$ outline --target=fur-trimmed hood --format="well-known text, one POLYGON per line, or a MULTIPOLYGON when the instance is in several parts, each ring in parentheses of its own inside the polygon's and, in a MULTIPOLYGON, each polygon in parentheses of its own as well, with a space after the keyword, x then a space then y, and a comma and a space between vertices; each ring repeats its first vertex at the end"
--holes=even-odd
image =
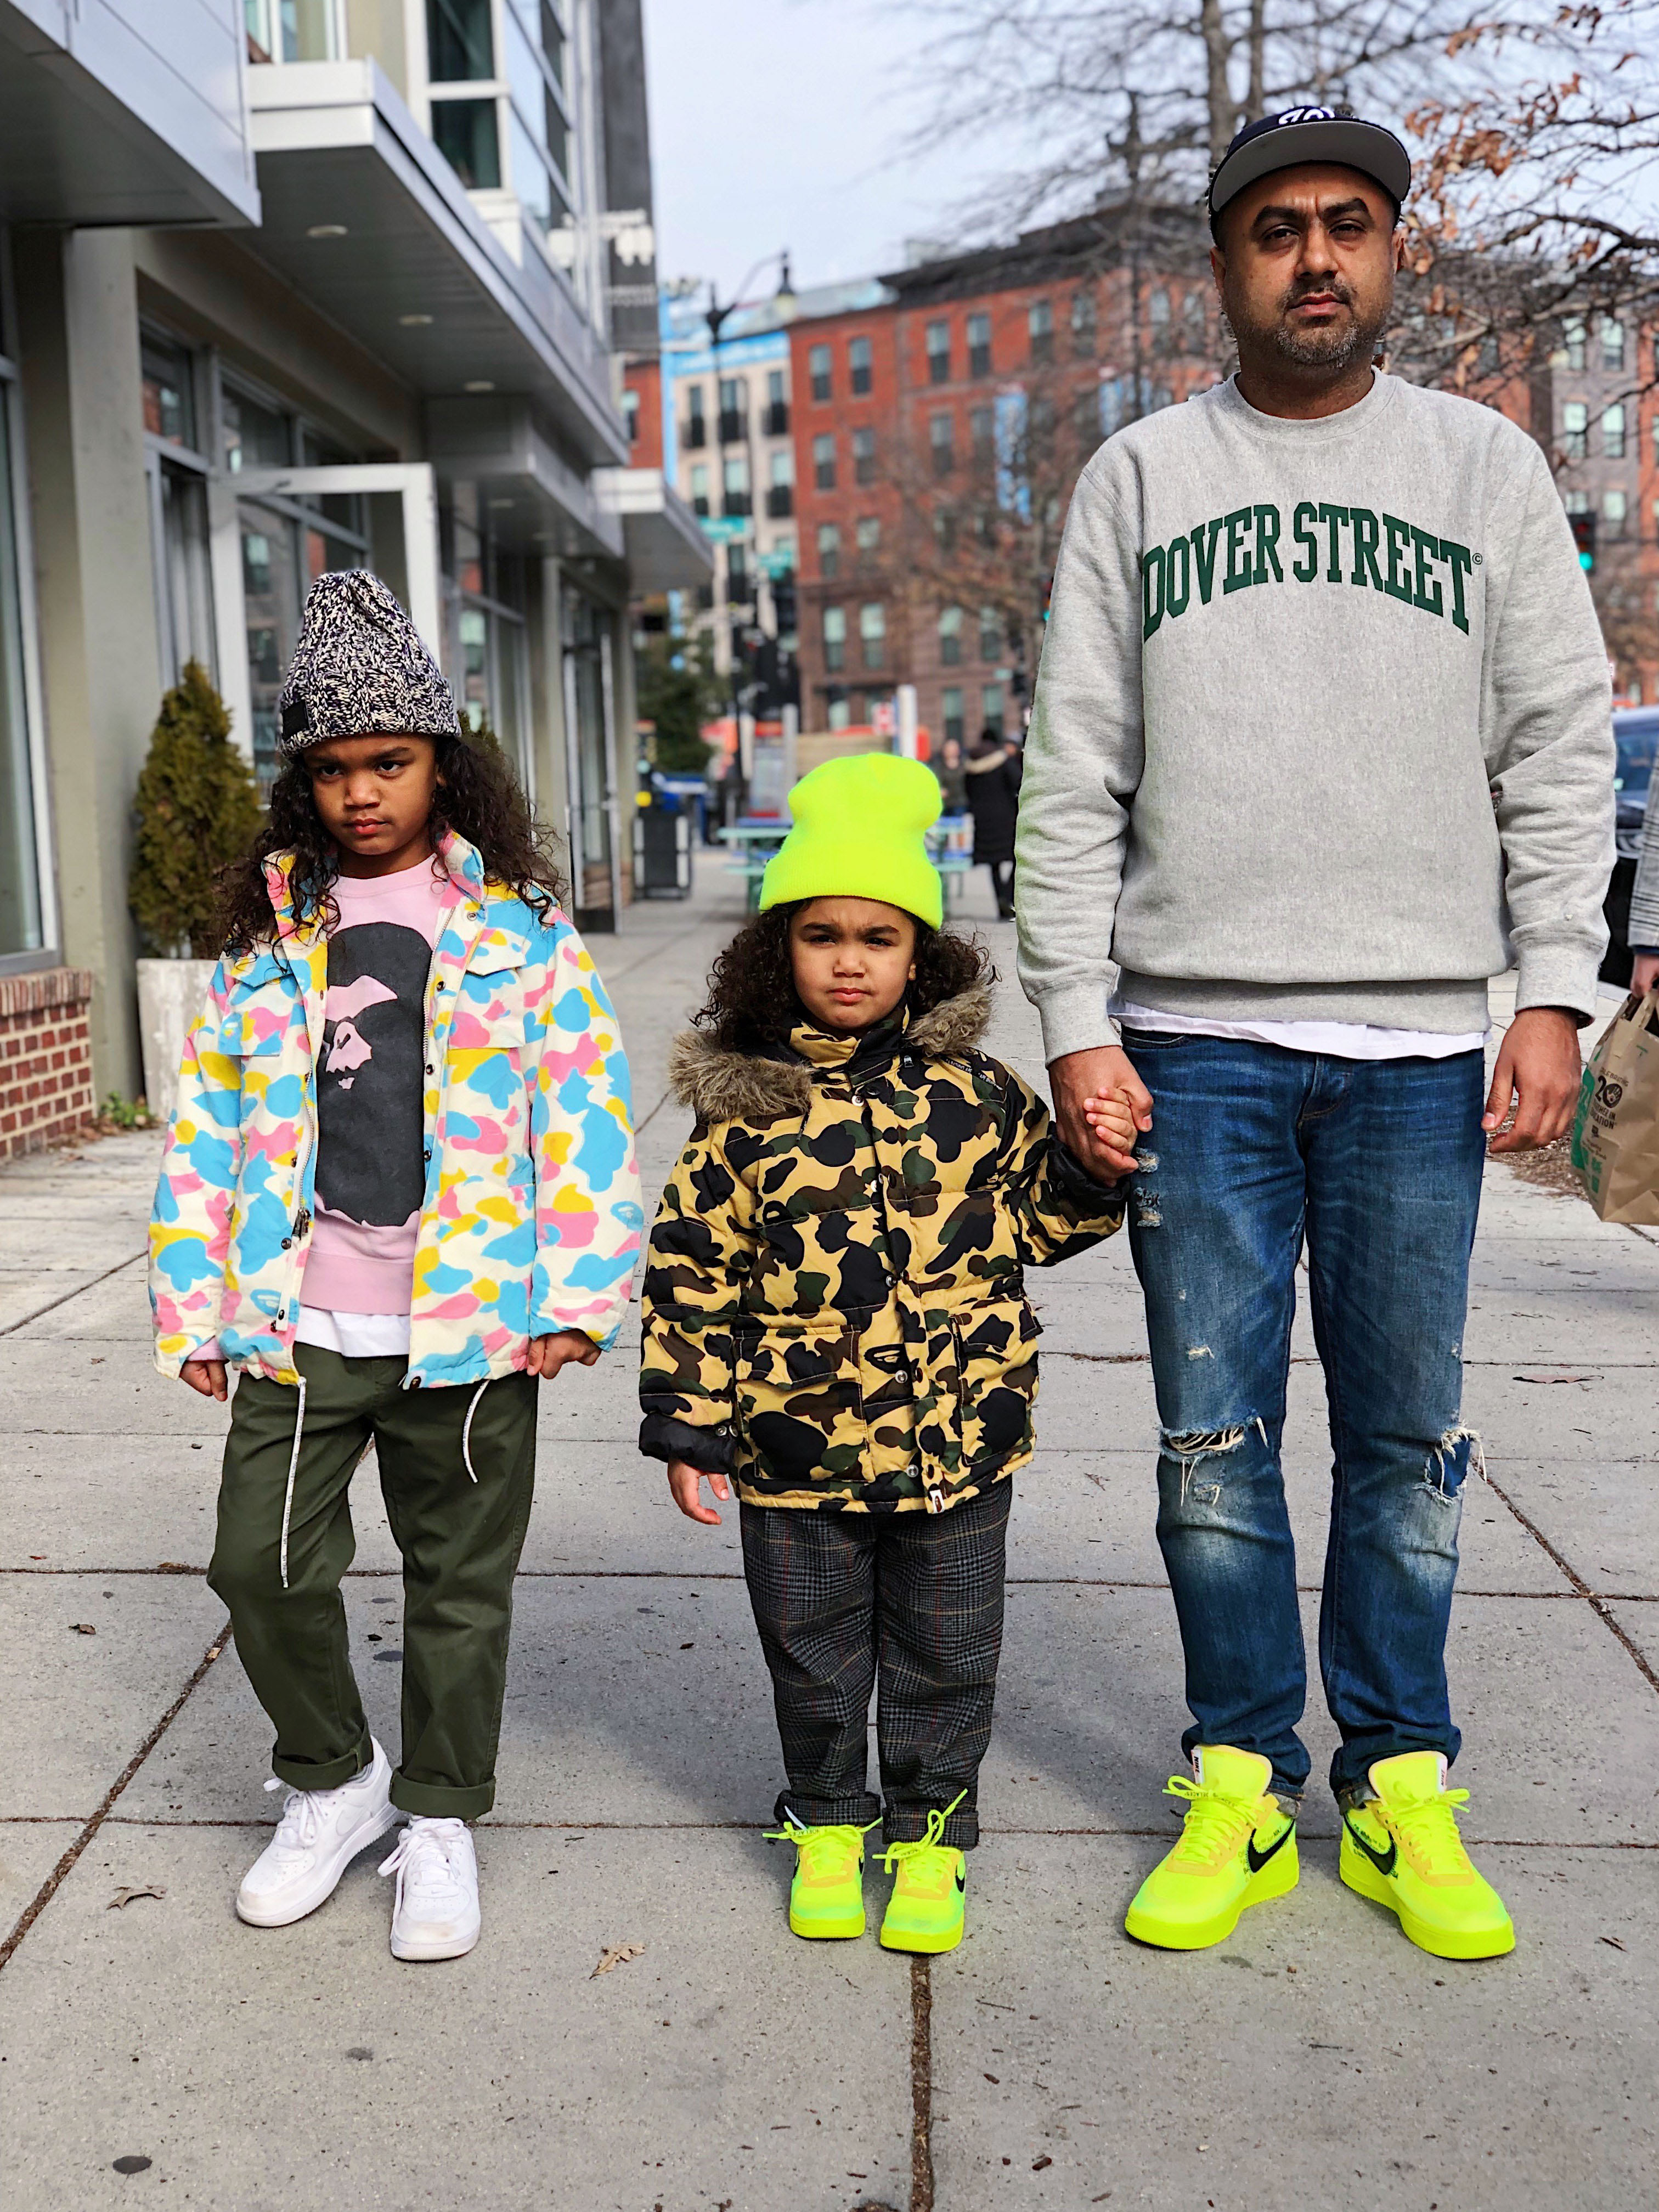
MULTIPOLYGON (((713 1124, 734 1119, 763 1121, 806 1111, 816 1070, 798 1057, 775 1058, 726 1048, 695 1028, 678 1034, 670 1050, 668 1073, 676 1097, 703 1122, 713 1124)), ((988 1024, 992 1006, 991 987, 983 981, 945 1001, 891 1035, 891 1054, 936 1060, 955 1057, 977 1045, 988 1024)))

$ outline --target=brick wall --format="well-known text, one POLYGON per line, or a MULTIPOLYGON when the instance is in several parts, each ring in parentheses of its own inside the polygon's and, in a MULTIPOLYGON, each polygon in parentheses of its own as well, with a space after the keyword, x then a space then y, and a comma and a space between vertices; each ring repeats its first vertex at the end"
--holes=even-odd
POLYGON ((0 1158, 9 1158, 78 1134, 94 1116, 94 1103, 88 1018, 94 977, 89 971, 60 968, 0 979, 0 1158))

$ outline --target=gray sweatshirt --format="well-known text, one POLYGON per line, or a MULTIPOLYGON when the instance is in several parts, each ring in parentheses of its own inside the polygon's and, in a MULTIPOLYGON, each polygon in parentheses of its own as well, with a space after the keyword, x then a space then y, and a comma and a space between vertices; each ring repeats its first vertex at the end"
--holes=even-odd
POLYGON ((1380 374, 1361 404, 1316 422, 1262 416, 1230 383, 1125 428, 1097 453, 1076 486, 1059 559, 1027 749, 1018 842, 1020 976, 1042 1018, 1048 1059, 1111 1042, 1110 989, 1149 1009, 1219 1018, 1313 1019, 1458 1034, 1486 1026, 1487 978, 1519 963, 1518 1007, 1549 1005, 1593 1013, 1613 844, 1613 765, 1607 659, 1559 496, 1539 447, 1494 410, 1380 374))

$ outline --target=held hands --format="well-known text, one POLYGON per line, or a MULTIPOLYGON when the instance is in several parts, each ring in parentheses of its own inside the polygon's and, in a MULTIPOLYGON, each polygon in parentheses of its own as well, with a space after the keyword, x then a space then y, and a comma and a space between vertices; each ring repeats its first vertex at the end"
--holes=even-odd
POLYGON ((686 1517, 704 1524, 720 1525, 721 1516, 700 1500, 700 1481, 707 1478, 715 1498, 728 1502, 732 1494, 728 1477, 715 1471, 707 1474, 682 1461, 670 1461, 667 1468, 668 1483, 674 1503, 686 1517))
POLYGON ((1103 1047, 1062 1056, 1049 1066, 1055 1116, 1063 1141, 1089 1172, 1103 1182, 1114 1182, 1131 1174, 1138 1164, 1133 1151, 1137 1135, 1151 1130, 1152 1098, 1121 1047, 1103 1047))
POLYGON ((1555 1141, 1569 1129, 1580 1089, 1583 1069, 1576 1020, 1569 1012, 1559 1008, 1534 1007, 1517 1014, 1505 1035, 1498 1054, 1481 1126, 1490 1135, 1489 1151, 1494 1154, 1535 1149, 1555 1141), (1504 1125, 1513 1106, 1513 1119, 1504 1125))

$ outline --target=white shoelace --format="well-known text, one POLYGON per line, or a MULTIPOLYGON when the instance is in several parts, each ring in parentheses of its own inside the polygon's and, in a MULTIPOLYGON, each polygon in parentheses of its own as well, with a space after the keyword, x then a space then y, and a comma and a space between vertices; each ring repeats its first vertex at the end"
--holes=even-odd
POLYGON ((298 1853, 311 1850, 318 1839, 328 1812, 325 1802, 334 1792, 307 1792, 285 1784, 279 1777, 269 1777, 263 1785, 267 1794, 286 1787, 288 1790, 271 1846, 283 1851, 298 1853))
POLYGON ((466 1900, 466 1884, 455 1875, 450 1855, 450 1844, 466 1833, 465 1823, 459 1819, 423 1818, 407 1824, 395 1848, 378 1869, 381 1875, 397 1875, 394 1915, 403 1911, 406 1886, 423 1893, 422 1905, 430 1907, 442 1899, 466 1900))

